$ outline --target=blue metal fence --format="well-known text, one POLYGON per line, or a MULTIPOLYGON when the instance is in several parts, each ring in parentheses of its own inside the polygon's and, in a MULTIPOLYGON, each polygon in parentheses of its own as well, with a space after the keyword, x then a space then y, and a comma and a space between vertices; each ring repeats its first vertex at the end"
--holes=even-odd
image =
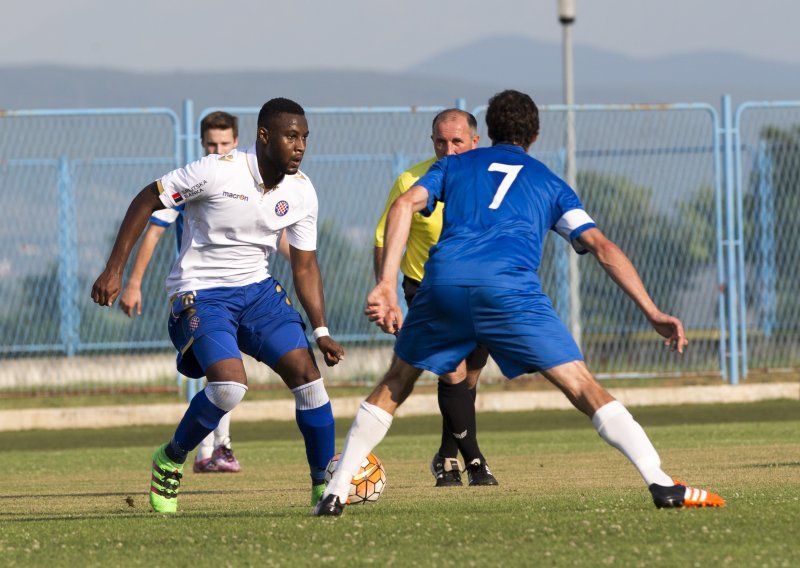
POLYGON ((746 377, 750 369, 773 371, 798 367, 800 336, 800 295, 796 284, 800 279, 800 249, 796 237, 800 224, 798 213, 800 209, 800 101, 778 101, 773 102, 748 102, 740 105, 735 112, 732 127, 735 150, 734 190, 736 198, 732 217, 735 225, 736 260, 741 268, 738 284, 738 330, 741 376, 746 377))
MULTIPOLYGON (((692 344, 685 358, 669 357, 632 304, 605 277, 592 259, 581 259, 580 293, 584 351, 593 368, 606 376, 712 373, 736 384, 750 366, 795 368, 800 361, 797 316, 800 304, 792 290, 797 279, 798 248, 792 240, 800 174, 800 103, 745 103, 735 110, 725 97, 720 112, 705 104, 575 106, 578 193, 603 230, 631 256, 658 304, 684 318, 692 344)), ((0 370, 0 388, 27 388, 25 365, 118 354, 125 367, 106 371, 124 384, 131 374, 126 361, 160 361, 147 376, 170 381, 171 348, 165 331, 163 279, 175 255, 173 246, 159 246, 143 285, 143 316, 132 323, 118 310, 99 310, 88 297, 92 279, 100 272, 119 223, 132 196, 151 180, 199 155, 199 121, 214 108, 197 112, 187 101, 182 121, 171 109, 102 109, 4 112, 0 117, 0 208, 4 219, 0 234, 0 360, 16 368, 14 380, 5 381, 0 370)), ((338 339, 367 350, 391 343, 360 315, 363 300, 370 287, 373 230, 395 175, 433 154, 429 137, 431 119, 445 106, 365 108, 308 108, 311 136, 303 167, 320 195, 320 263, 323 269, 330 324, 338 339)), ((530 152, 560 174, 564 171, 566 106, 541 106, 541 136, 530 152)), ((565 321, 570 310, 566 245, 548 238, 541 270, 542 281, 565 321)), ((258 108, 220 107, 240 117, 240 146, 248 146, 254 138, 258 108)), ((276 258, 271 271, 291 287, 289 267, 276 258)), ((489 144, 483 124, 485 106, 473 109, 481 125, 482 145, 489 144)), ((92 374, 77 369, 74 379, 92 389, 92 374)), ((43 378, 38 384, 62 381, 63 377, 43 378)))

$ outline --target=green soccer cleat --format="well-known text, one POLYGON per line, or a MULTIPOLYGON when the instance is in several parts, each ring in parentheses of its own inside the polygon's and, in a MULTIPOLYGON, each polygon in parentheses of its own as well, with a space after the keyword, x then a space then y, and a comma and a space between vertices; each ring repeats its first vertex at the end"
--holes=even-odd
POLYGON ((311 492, 311 505, 314 506, 318 503, 322 496, 324 492, 326 487, 324 483, 312 485, 311 492))
POLYGON ((175 513, 177 509, 177 497, 184 464, 175 463, 166 456, 165 451, 167 444, 163 444, 155 451, 152 458, 152 471, 150 491, 150 503, 153 510, 160 513, 175 513))

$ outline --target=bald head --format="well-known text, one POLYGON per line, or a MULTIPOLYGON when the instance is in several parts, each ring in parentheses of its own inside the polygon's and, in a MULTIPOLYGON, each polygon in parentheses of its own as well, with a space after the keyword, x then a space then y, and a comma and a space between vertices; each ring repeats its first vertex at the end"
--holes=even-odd
POLYGON ((432 140, 437 159, 450 155, 458 154, 476 148, 480 138, 477 132, 477 121, 473 115, 463 110, 452 108, 443 111, 436 115, 432 124, 432 140))

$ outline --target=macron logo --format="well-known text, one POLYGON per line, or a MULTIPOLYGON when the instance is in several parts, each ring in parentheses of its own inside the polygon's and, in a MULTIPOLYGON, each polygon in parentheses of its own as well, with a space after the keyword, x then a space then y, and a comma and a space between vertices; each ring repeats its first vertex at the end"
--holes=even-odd
POLYGON ((241 201, 249 201, 249 197, 243 194, 239 194, 231 193, 223 190, 222 195, 225 197, 233 199, 237 199, 241 201))

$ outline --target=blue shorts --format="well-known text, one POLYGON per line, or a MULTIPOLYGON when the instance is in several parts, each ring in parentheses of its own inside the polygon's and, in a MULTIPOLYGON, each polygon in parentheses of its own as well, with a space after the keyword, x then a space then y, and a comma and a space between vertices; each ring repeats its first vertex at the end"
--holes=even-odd
POLYGON ((479 344, 485 346, 505 376, 512 378, 522 374, 546 370, 565 363, 583 359, 581 352, 566 328, 556 314, 548 297, 543 292, 528 292, 492 287, 437 285, 423 286, 416 293, 395 345, 395 352, 400 359, 418 368, 427 370, 439 375, 454 371, 458 364, 479 344))
POLYGON ((284 354, 298 348, 310 348, 304 332, 305 325, 280 284, 271 277, 263 281, 239 287, 219 287, 180 294, 172 302, 168 327, 171 340, 177 351, 177 370, 189 378, 201 378, 210 364, 229 358, 241 358, 240 350, 272 368, 284 354))

